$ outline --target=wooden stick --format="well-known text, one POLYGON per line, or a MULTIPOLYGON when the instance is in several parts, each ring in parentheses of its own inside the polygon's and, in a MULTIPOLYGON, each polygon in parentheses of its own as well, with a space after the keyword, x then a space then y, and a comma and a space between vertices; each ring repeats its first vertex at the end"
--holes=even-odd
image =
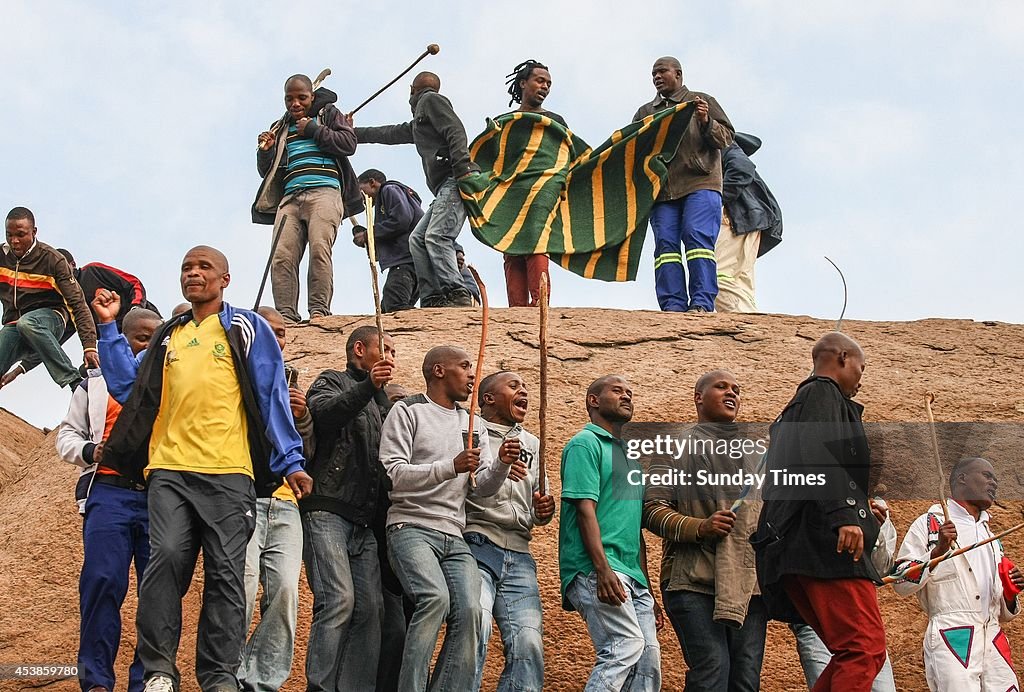
POLYGON ((539 454, 538 481, 541 494, 547 495, 546 460, 547 426, 546 421, 547 399, 547 377, 549 288, 548 275, 546 271, 540 276, 540 301, 539 338, 540 360, 539 406, 538 410, 539 424, 539 454))
POLYGON ((926 393, 926 409, 929 422, 929 430, 938 473, 939 501, 943 512, 944 522, 950 520, 946 496, 947 492, 944 470, 941 461, 938 444, 932 407, 935 397, 931 391, 926 393))
POLYGON ((429 44, 426 49, 416 60, 397 76, 382 87, 352 110, 349 114, 349 118, 382 93, 415 67, 416 65, 428 55, 436 55, 440 49, 437 44, 429 44))
POLYGON ((374 232, 374 214, 373 201, 368 195, 363 194, 367 222, 366 245, 370 268, 375 311, 375 319, 378 337, 380 359, 384 359, 384 334, 382 326, 381 305, 376 259, 374 232))
MULTIPOLYGON (((467 433, 467 447, 472 444, 473 436, 476 387, 480 384, 483 367, 488 328, 489 308, 486 288, 476 269, 471 265, 466 265, 478 287, 481 296, 482 314, 481 337, 477 360, 475 365, 474 386, 474 391, 470 398, 469 405, 469 419, 467 433)), ((476 488, 476 477, 475 472, 470 472, 470 483, 472 488, 476 488)))
POLYGON ((276 227, 272 241, 270 253, 255 301, 253 311, 258 310, 268 276, 270 272, 272 262, 283 228, 286 223, 288 218, 288 214, 283 214, 276 227))
POLYGON ((1024 527, 1024 521, 999 533, 970 545, 946 553, 930 560, 926 563, 909 566, 905 571, 899 571, 882 578, 883 583, 893 583, 913 578, 926 568, 933 568, 944 561, 1000 539, 1024 527))

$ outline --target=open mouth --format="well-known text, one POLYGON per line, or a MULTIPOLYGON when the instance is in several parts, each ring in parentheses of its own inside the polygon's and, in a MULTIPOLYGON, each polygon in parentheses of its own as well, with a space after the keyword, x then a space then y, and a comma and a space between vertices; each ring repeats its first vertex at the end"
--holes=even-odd
POLYGON ((726 399, 722 402, 724 407, 730 410, 736 410, 737 404, 735 400, 731 399, 726 399))
POLYGON ((525 415, 528 409, 528 396, 521 396, 513 400, 512 405, 513 409, 525 415))

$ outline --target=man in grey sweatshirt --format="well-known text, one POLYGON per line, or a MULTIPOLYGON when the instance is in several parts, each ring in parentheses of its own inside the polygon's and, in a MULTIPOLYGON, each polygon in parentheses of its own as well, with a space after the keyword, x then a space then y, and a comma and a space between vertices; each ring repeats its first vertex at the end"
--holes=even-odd
POLYGON ((539 483, 539 440, 521 427, 530 402, 523 378, 516 372, 500 371, 484 378, 477 391, 492 455, 514 455, 508 478, 494 495, 484 498, 472 492, 466 502, 467 525, 464 536, 478 563, 482 582, 481 601, 481 631, 475 683, 471 689, 480 689, 493 616, 498 625, 504 646, 505 665, 497 686, 497 691, 524 690, 540 692, 543 686, 542 606, 539 591, 536 564, 529 549, 533 526, 549 524, 555 513, 555 501, 539 483))
POLYGON ((480 602, 481 580, 475 560, 462 535, 466 522, 465 506, 471 474, 476 473, 476 493, 486 496, 497 492, 508 475, 510 465, 518 458, 509 452, 494 460, 489 445, 478 445, 478 431, 484 431, 484 421, 476 416, 473 441, 465 442, 470 413, 456 405, 471 396, 475 377, 469 355, 463 349, 442 345, 429 350, 422 363, 427 392, 397 401, 384 423, 379 456, 392 482, 387 522, 388 556, 407 596, 414 602, 415 610, 407 632, 398 689, 425 690, 450 690, 470 690, 476 670, 481 614, 480 602), (430 664, 442 622, 447 622, 444 644, 432 675, 430 664))
POLYGON ((440 78, 431 72, 421 72, 412 80, 410 101, 414 120, 396 125, 354 128, 359 143, 398 144, 414 144, 421 159, 428 186, 435 198, 410 234, 409 243, 420 288, 420 307, 472 306, 471 296, 463 286, 456 264, 454 244, 468 216, 455 181, 479 171, 479 167, 470 159, 466 131, 448 99, 440 94, 440 78))

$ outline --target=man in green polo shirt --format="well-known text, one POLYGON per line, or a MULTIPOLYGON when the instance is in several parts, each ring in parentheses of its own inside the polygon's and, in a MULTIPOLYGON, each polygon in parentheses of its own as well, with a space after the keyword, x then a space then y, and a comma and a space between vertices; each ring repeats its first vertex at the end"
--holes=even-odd
POLYGON ((629 483, 629 472, 640 468, 636 461, 627 460, 620 437, 622 427, 633 415, 632 393, 629 383, 621 375, 608 375, 594 381, 587 390, 586 405, 591 422, 568 442, 562 453, 561 469, 562 491, 562 517, 559 533, 559 560, 563 608, 580 612, 587 625, 598 658, 584 690, 628 690, 636 692, 661 689, 660 650, 656 634, 664 622, 661 610, 649 588, 645 545, 641 533, 643 486, 629 483))

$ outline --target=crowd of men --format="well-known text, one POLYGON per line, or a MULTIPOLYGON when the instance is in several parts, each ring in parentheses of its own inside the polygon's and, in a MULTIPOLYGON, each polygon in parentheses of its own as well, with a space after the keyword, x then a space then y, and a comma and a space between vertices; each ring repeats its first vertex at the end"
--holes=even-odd
MULTIPOLYGON (((83 692, 113 691, 123 603, 133 562, 138 577, 137 644, 127 689, 163 692, 178 690, 182 602, 202 551, 204 575, 194 674, 204 692, 279 689, 292 671, 301 565, 314 598, 304 674, 308 690, 479 690, 493 623, 502 638, 504 664, 498 690, 544 688, 543 611, 531 538, 557 515, 561 606, 579 613, 597 654, 586 690, 656 690, 662 688, 660 630, 667 614, 687 663, 686 690, 759 690, 767 620, 791 622, 809 686, 815 690, 895 689, 876 592, 882 576, 895 568, 917 568, 895 588, 916 595, 930 620, 923 646, 927 683, 933 690, 1012 689, 1017 683, 1001 623, 1016 615, 1024 578, 995 543, 934 565, 960 539, 974 543, 991 536, 988 511, 997 496, 993 465, 979 457, 960 460, 951 473, 948 517, 939 504, 914 522, 900 549, 885 503, 872 498, 870 450, 856 397, 867 358, 857 342, 838 331, 824 335, 811 350, 812 370, 774 424, 767 454, 693 453, 653 462, 652 472, 819 472, 826 481, 812 493, 796 486, 729 487, 711 496, 628 480, 640 463, 625 452, 623 427, 634 418, 633 388, 625 375, 600 376, 579 397, 588 422, 562 449, 559 499, 540 478, 540 440, 522 427, 531 401, 524 376, 502 369, 476 381, 471 355, 456 345, 436 345, 422 358, 422 391, 413 393, 392 382, 402 343, 371 325, 351 330, 337 368, 318 373, 305 393, 283 358, 287 328, 299 321, 297 262, 310 246, 310 317, 329 315, 332 295, 330 256, 338 225, 365 193, 378 213, 374 231, 387 308, 471 305, 475 302, 458 264, 456 237, 466 217, 454 181, 473 172, 463 129, 433 74, 423 72, 412 81, 412 122, 359 129, 301 74, 285 83, 287 115, 259 137, 258 164, 265 179, 252 213, 277 221, 280 237, 273 263, 274 308, 240 309, 223 300, 232 276, 224 253, 202 244, 184 254, 179 279, 184 302, 164 321, 135 277, 102 264, 75 269, 72 259, 38 240, 33 212, 18 206, 8 214, 0 277, 5 322, 0 332, 0 371, 42 362, 56 382, 74 392, 56 441, 62 458, 82 468, 75 493, 84 522, 80 605, 79 678, 83 692), (434 199, 425 212, 415 191, 372 168, 357 177, 346 159, 364 142, 415 143, 434 199), (658 594, 650 578, 644 530, 663 540, 658 594), (85 370, 75 368, 59 345, 76 330, 83 344, 85 370)), ((779 239, 762 219, 770 195, 746 158, 760 142, 737 136, 714 98, 685 88, 678 60, 662 57, 651 72, 659 95, 635 117, 687 100, 697 104, 688 134, 653 215, 658 293, 663 309, 712 312, 725 284, 735 309, 753 308, 752 258, 779 239), (715 266, 724 189, 735 263, 725 275, 715 266)), ((715 368, 697 379, 693 392, 697 438, 726 439, 740 435, 741 384, 729 370, 715 368)), ((546 68, 530 60, 513 71, 509 93, 524 109, 541 110, 552 81, 546 68)), ((505 257, 510 300, 535 305, 546 257, 505 257)), ((363 245, 367 230, 355 228, 352 241, 363 245)))

